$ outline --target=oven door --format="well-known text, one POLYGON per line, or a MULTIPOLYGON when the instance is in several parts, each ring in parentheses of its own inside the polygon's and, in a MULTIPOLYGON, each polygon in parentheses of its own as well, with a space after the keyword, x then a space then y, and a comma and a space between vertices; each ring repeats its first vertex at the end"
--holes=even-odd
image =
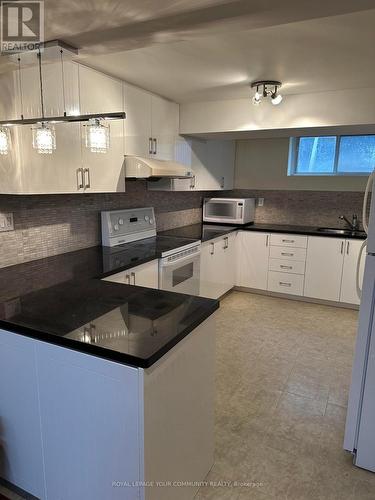
POLYGON ((198 296, 200 291, 200 252, 193 255, 171 262, 167 262, 165 258, 160 260, 159 275, 160 287, 161 289, 175 292, 198 296))
POLYGON ((243 223, 243 205, 239 204, 238 200, 215 199, 207 201, 204 205, 204 209, 203 220, 206 222, 222 223, 239 224, 243 223))

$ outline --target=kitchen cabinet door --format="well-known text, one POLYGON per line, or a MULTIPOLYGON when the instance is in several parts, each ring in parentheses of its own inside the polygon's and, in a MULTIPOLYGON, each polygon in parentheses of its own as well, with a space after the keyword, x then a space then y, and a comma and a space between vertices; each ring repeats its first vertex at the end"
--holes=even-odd
POLYGON ((269 244, 270 235, 268 233, 239 231, 237 239, 236 280, 236 285, 239 286, 263 290, 267 290, 267 284, 269 260, 269 253, 270 249, 269 244))
POLYGON ((32 132, 30 126, 17 127, 20 139, 20 156, 22 167, 22 192, 25 194, 32 194, 75 193, 82 191, 78 186, 79 180, 77 176, 77 169, 81 168, 82 164, 80 136, 80 123, 61 123, 55 125, 56 133, 56 150, 51 154, 41 154, 32 147, 32 132))
POLYGON ((224 275, 223 282, 225 289, 224 293, 232 289, 235 284, 236 272, 236 258, 237 254, 236 249, 236 241, 237 243, 236 233, 231 233, 224 237, 223 252, 224 257, 223 260, 223 266, 222 271, 224 275))
POLYGON ((126 113, 125 128, 125 155, 131 155, 145 157, 151 156, 151 139, 152 135, 151 126, 151 100, 152 98, 150 93, 127 83, 123 83, 124 95, 124 109, 126 113))
POLYGON ((20 118, 19 102, 19 76, 17 71, 7 71, 0 74, 0 86, 1 90, 0 109, 0 121, 9 120, 14 120, 20 118))
MULTIPOLYGON (((79 94, 78 71, 78 64, 68 61, 64 63, 64 87, 63 84, 63 78, 62 67, 60 63, 42 63, 42 72, 44 111, 46 117, 59 116, 63 116, 65 111, 68 115, 80 114, 79 94)), ((17 102, 18 114, 23 113, 25 118, 37 118, 42 116, 40 85, 39 69, 37 65, 24 68, 21 71, 22 109, 21 108, 21 97, 18 89, 17 102)))
POLYGON ((103 279, 102 280, 116 283, 140 286, 157 289, 159 288, 158 269, 158 260, 156 259, 149 262, 120 272, 103 279))
POLYGON ((215 140, 207 140, 207 164, 206 166, 208 171, 212 177, 212 187, 209 189, 220 190, 226 190, 233 189, 234 179, 235 146, 235 141, 215 140))
MULTIPOLYGON (((347 239, 345 243, 345 252, 341 288, 340 301, 342 302, 360 305, 360 300, 357 295, 356 284, 356 275, 357 265, 360 249, 363 243, 363 240, 347 239)), ((363 252, 360 268, 360 286, 362 286, 366 253, 363 252)))
POLYGON ((159 274, 158 260, 155 260, 136 267, 130 270, 130 279, 132 284, 139 286, 158 289, 159 287, 159 280, 158 278, 159 274))
POLYGON ((108 122, 110 129, 110 146, 107 152, 103 153, 92 152, 85 144, 86 125, 82 122, 81 126, 82 160, 82 164, 85 174, 85 192, 95 192, 99 193, 112 192, 125 192, 125 186, 124 151, 124 120, 112 120, 108 122))
POLYGON ((79 78, 80 100, 81 113, 84 114, 96 113, 119 112, 123 111, 123 85, 121 81, 82 65, 79 65, 79 78))
POLYGON ((200 297, 217 298, 222 294, 221 291, 223 287, 221 283, 222 278, 221 277, 219 268, 223 261, 220 241, 214 240, 202 244, 201 251, 200 285, 200 297))
POLYGON ((337 238, 321 237, 309 237, 307 251, 304 292, 304 296, 312 298, 334 301, 339 301, 344 258, 345 240, 337 238))
POLYGON ((175 160, 175 148, 176 138, 178 134, 179 106, 175 103, 162 98, 158 96, 152 95, 151 102, 151 124, 153 144, 153 152, 152 157, 162 160, 175 160))

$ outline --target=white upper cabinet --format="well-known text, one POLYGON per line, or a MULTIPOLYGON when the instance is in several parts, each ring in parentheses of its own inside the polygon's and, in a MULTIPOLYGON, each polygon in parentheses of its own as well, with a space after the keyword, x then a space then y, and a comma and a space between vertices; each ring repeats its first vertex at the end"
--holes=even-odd
POLYGON ((309 237, 307 250, 304 293, 305 297, 335 301, 340 301, 340 295, 341 281, 344 258, 345 239, 325 237, 309 237))
POLYGON ((235 141, 217 140, 207 140, 207 146, 208 150, 207 155, 207 169, 210 173, 212 175, 214 187, 210 189, 225 190, 233 189, 234 179, 235 146, 235 141))
POLYGON ((165 160, 173 160, 175 157, 175 143, 178 132, 179 108, 177 104, 138 88, 128 83, 124 83, 124 106, 126 114, 125 133, 125 150, 127 155, 131 155, 155 158, 165 160))
MULTIPOLYGON (((61 63, 48 63, 42 64, 42 74, 44 111, 45 117, 62 116, 65 111, 67 115, 79 114, 80 110, 79 103, 78 68, 78 64, 66 60, 63 71, 61 63)), ((21 69, 20 78, 21 82, 17 71, 18 79, 16 86, 17 92, 16 103, 18 118, 23 114, 25 118, 37 118, 42 116, 40 83, 39 66, 32 66, 21 69)))
POLYGON ((0 105, 0 120, 12 120, 20 118, 17 105, 19 84, 18 73, 17 71, 7 71, 9 72, 0 73, 0 86, 1 90, 0 105))
POLYGON ((191 168, 194 176, 191 180, 177 180, 173 181, 173 186, 174 190, 178 191, 195 190, 193 191, 216 190, 224 190, 233 188, 234 175, 235 145, 235 141, 210 140, 206 140, 194 138, 187 138, 179 137, 176 143, 176 160, 191 168))
POLYGON ((124 91, 124 108, 126 113, 125 128, 125 154, 135 156, 149 157, 152 152, 151 109, 151 94, 130 84, 124 83, 123 87, 124 91))
POLYGON ((81 113, 84 114, 119 112, 123 111, 123 86, 121 81, 85 66, 79 65, 79 79, 80 101, 81 113))
POLYGON ((80 191, 78 184, 77 171, 81 166, 80 123, 61 123, 55 125, 56 131, 56 150, 51 154, 40 154, 32 146, 32 135, 31 126, 23 126, 17 127, 20 135, 20 146, 22 166, 22 191, 24 194, 65 193, 75 193, 80 191))
MULTIPOLYGON (((359 304, 360 300, 357 293, 356 283, 357 265, 360 249, 363 243, 363 240, 348 239, 345 243, 345 252, 341 288, 340 301, 343 302, 353 304, 359 304)), ((365 255, 363 255, 360 267, 359 285, 362 287, 365 259, 365 255)))
POLYGON ((175 156, 175 144, 178 133, 179 107, 177 104, 162 98, 158 96, 152 95, 151 104, 151 124, 153 145, 152 154, 156 159, 167 160, 173 160, 175 156))
MULTIPOLYGON (((111 120, 107 122, 110 132, 110 146, 107 152, 103 153, 92 152, 86 145, 86 131, 87 123, 81 123, 82 160, 84 192, 125 192, 124 159, 124 120, 111 120)), ((121 81, 84 66, 79 66, 80 105, 81 113, 86 114, 120 112, 124 110, 123 99, 123 86, 121 81)))

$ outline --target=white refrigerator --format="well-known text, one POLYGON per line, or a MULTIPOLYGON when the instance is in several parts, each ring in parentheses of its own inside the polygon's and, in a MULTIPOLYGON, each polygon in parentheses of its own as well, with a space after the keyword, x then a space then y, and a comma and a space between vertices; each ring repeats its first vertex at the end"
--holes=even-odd
POLYGON ((344 448, 354 454, 354 464, 362 468, 375 472, 375 195, 372 197, 369 216, 368 217, 367 198, 373 184, 375 175, 375 171, 370 176, 366 189, 363 206, 363 225, 368 234, 368 238, 363 246, 363 251, 360 258, 366 258, 362 291, 359 290, 361 301, 359 316, 358 331, 356 342, 351 384, 349 395, 344 444, 344 448))

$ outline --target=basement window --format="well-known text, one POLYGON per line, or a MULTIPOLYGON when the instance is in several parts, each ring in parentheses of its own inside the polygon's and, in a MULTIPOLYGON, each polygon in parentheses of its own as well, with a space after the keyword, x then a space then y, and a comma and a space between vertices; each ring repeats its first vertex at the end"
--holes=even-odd
POLYGON ((365 135, 345 136, 316 136, 291 138, 290 141, 288 175, 294 175, 311 176, 316 175, 320 176, 345 175, 367 175, 373 171, 375 167, 375 135, 365 135))

